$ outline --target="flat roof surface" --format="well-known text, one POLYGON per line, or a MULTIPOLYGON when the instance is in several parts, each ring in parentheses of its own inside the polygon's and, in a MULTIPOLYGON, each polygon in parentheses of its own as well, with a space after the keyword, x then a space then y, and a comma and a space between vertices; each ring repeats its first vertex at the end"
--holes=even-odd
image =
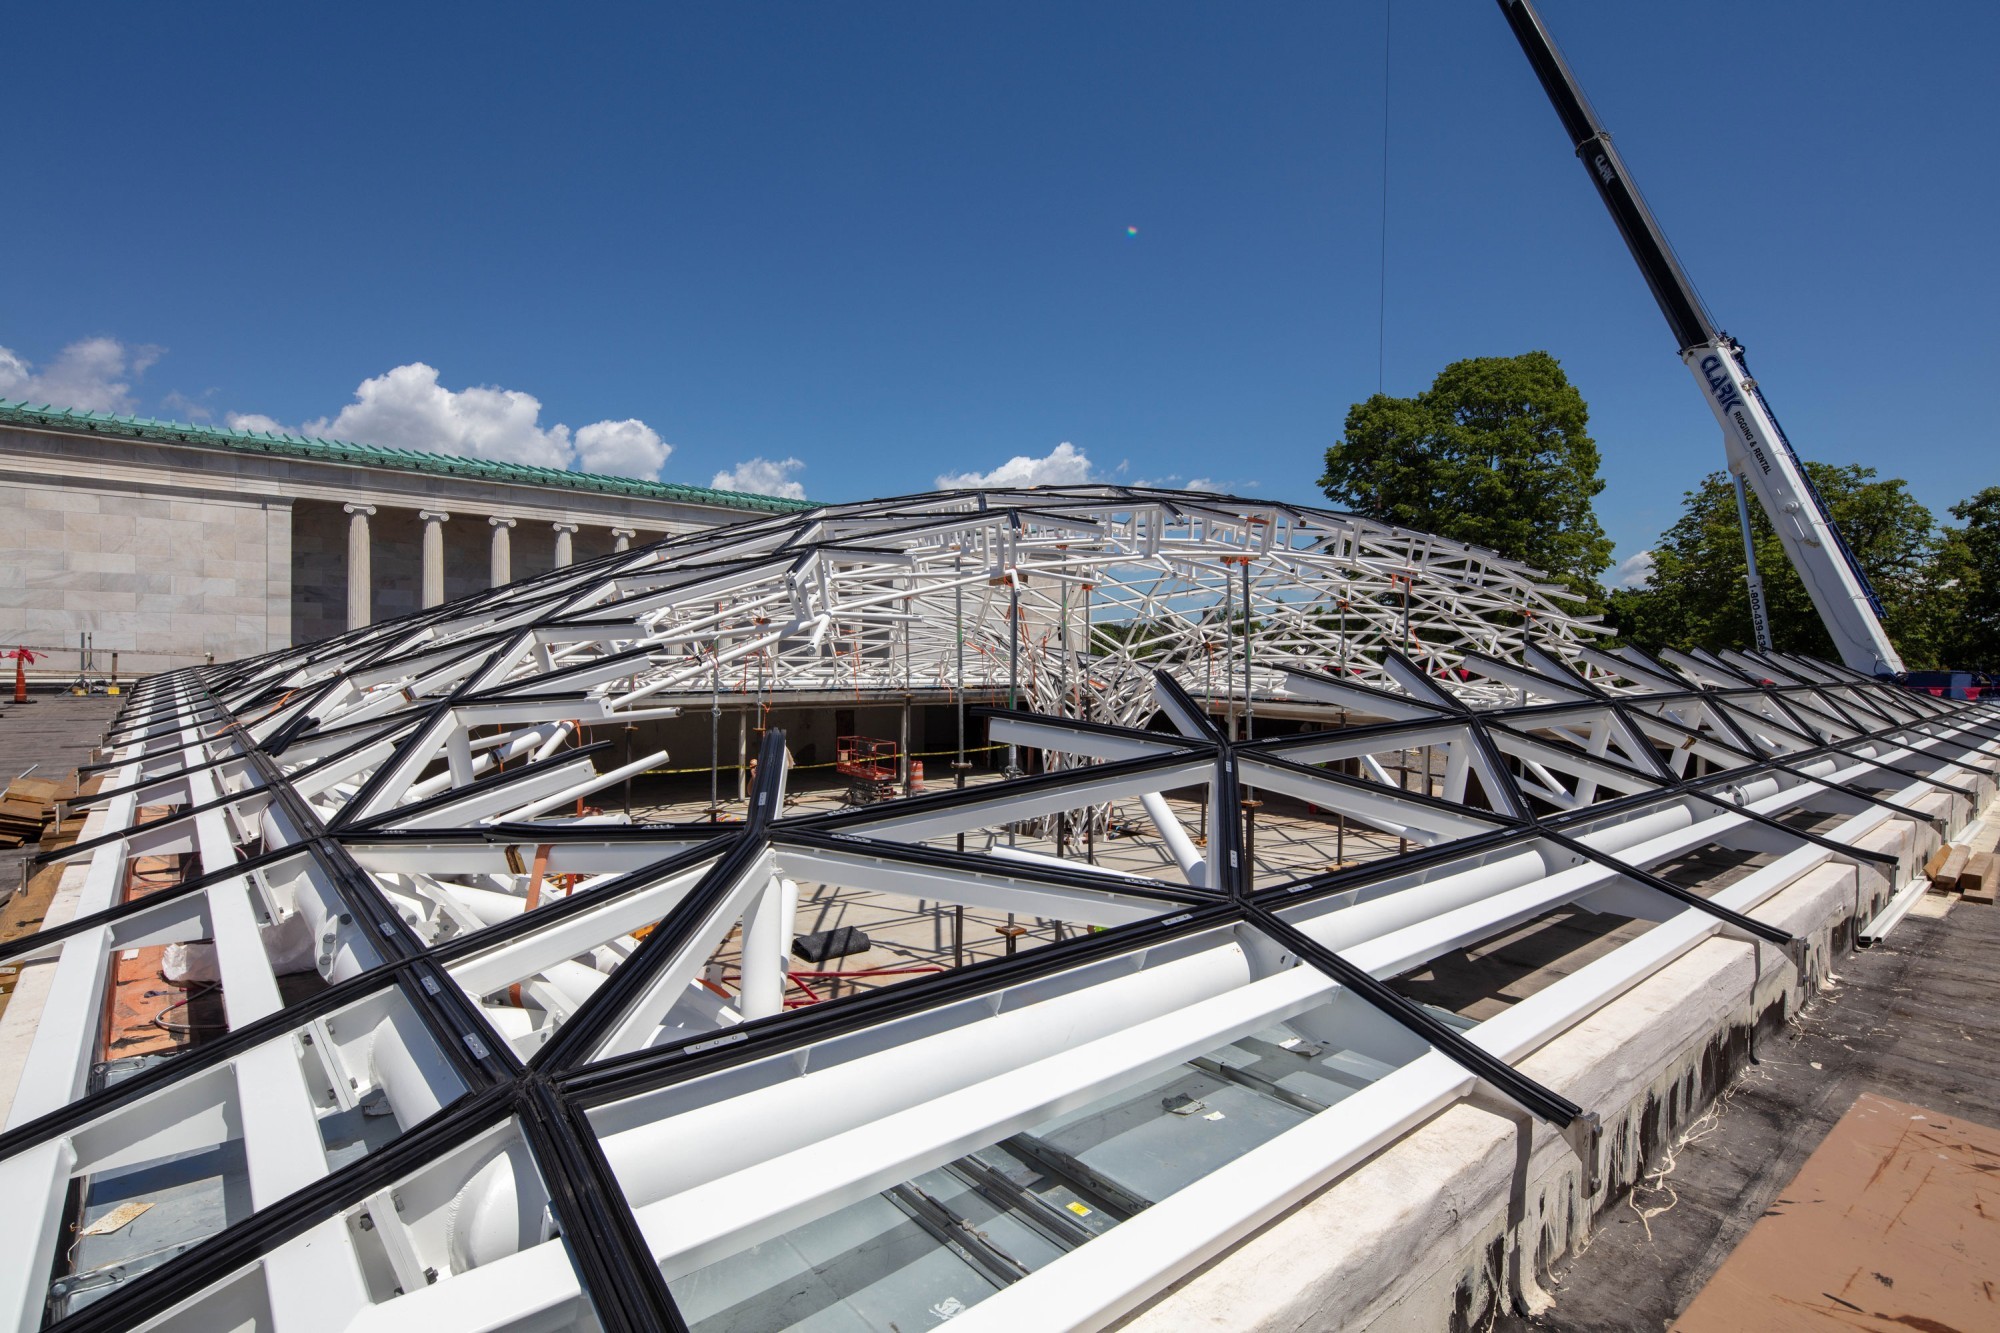
MULTIPOLYGON (((1943 917, 1908 915, 1884 941, 1839 959, 1837 975, 1782 1036, 1760 1038, 1759 1059, 1727 1094, 1715 1118, 1680 1148, 1660 1188, 1638 1190, 1634 1203, 1601 1216, 1590 1248, 1561 1271, 1553 1310, 1538 1318, 1505 1317, 1497 1327, 1504 1330, 1661 1329, 1679 1317, 1769 1210, 1859 1097, 1873 1092, 1989 1127, 2000 1104, 2000 909, 1959 901, 1943 917), (1642 1221, 1638 1210, 1666 1207, 1642 1221)), ((1811 1325, 1868 1328, 1909 1327, 1845 1312, 1853 1322, 1811 1325)), ((1740 1327, 1778 1327, 1752 1318, 1740 1327)), ((1725 1327, 1712 1322, 1685 1326, 1707 1330, 1725 1327)))

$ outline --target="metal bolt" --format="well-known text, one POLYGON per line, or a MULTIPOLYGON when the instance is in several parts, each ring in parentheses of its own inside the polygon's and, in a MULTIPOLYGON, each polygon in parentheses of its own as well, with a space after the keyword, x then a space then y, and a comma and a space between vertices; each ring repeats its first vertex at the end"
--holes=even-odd
POLYGON ((373 1231, 375 1228, 375 1223, 371 1215, 364 1212, 358 1219, 358 1224, 361 1230, 366 1231, 373 1231))
POLYGON ((428 1284, 435 1284, 438 1275, 436 1267, 428 1267, 423 1271, 428 1284))

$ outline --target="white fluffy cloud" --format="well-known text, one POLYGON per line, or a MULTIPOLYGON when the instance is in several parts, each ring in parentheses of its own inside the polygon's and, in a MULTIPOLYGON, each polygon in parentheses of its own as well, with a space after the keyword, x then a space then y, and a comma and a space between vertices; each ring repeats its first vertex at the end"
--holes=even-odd
POLYGON ((656 476, 672 450, 652 428, 636 418, 620 421, 601 421, 579 428, 574 437, 578 467, 583 471, 624 476, 656 476))
POLYGON ((1093 467, 1086 454, 1068 442, 1062 442, 1044 457, 1016 456, 987 473, 970 472, 942 475, 937 478, 939 488, 1019 487, 1087 483, 1093 479, 1093 467))
MULTIPOLYGON (((442 453, 557 469, 655 478, 672 449, 657 433, 640 420, 600 421, 572 431, 564 423, 540 424, 541 402, 530 393, 493 386, 474 386, 454 391, 442 385, 436 368, 416 361, 363 381, 337 415, 304 422, 303 434, 406 449, 442 453)), ((232 414, 228 421, 239 429, 264 430, 283 429, 273 420, 258 414, 232 414)))
POLYGON ((540 400, 522 391, 480 385, 456 392, 441 386, 437 369, 420 362, 396 367, 382 375, 361 381, 351 402, 335 416, 306 422, 305 434, 397 448, 437 452, 554 468, 567 468, 574 452, 568 428, 560 424, 544 429, 539 423, 540 400))
POLYGON ((240 413, 232 412, 225 415, 225 424, 231 430, 275 434, 289 434, 293 433, 290 429, 269 416, 255 413, 240 413))
POLYGON ((44 369, 37 371, 31 363, 8 348, 0 347, 0 396, 34 403, 96 411, 130 413, 135 407, 130 385, 161 356, 163 349, 145 344, 129 348, 115 338, 97 337, 71 343, 44 369))
POLYGON ((732 469, 716 472, 711 484, 716 489, 736 491, 793 499, 806 499, 805 487, 793 476, 805 466, 798 458, 791 458, 775 461, 755 457, 740 463, 732 469))
POLYGON ((1642 550, 1619 563, 1613 574, 1614 586, 1620 588, 1642 588, 1651 576, 1656 561, 1651 550, 1642 550))

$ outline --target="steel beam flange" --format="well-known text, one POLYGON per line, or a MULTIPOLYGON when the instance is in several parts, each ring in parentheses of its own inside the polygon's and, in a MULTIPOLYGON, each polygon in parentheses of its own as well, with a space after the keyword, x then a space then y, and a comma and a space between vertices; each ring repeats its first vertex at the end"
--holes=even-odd
POLYGON ((1470 1074, 1494 1087, 1513 1103, 1541 1119, 1565 1130, 1585 1112, 1582 1107, 1525 1075, 1371 975, 1259 905, 1249 904, 1242 908, 1248 923, 1278 939, 1284 946, 1429 1043, 1470 1074))

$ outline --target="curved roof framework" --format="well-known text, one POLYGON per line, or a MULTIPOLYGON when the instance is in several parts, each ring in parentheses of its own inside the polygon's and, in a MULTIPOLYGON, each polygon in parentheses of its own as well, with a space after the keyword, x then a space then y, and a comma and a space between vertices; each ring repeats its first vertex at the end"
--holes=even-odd
POLYGON ((748 524, 569 569, 313 648, 147 681, 109 737, 59 907, 0 961, 39 963, 40 1022, 0 1145, 0 1303, 26 1327, 333 1329, 888 1327, 1098 1327, 1476 1087, 1499 1092, 1597 1166, 1592 1113, 1518 1071, 1521 1059, 1716 932, 1800 947, 1757 908, 1815 866, 1854 862, 1870 917, 1897 880, 1862 843, 1887 822, 1974 801, 2000 755, 1993 709, 1920 697, 1815 661, 1744 654, 1603 652, 1528 572, 1486 554, 1334 515, 1232 499, 1100 490, 923 496, 748 524), (1018 626, 1018 683, 1041 708, 982 713, 992 739, 1054 756, 1045 773, 845 811, 788 809, 784 736, 768 732, 742 822, 640 823, 571 811, 623 773, 588 736, 718 689, 888 692, 1004 686, 1018 626), (831 999, 789 948, 816 887, 941 923, 957 912, 1006 915, 1007 951, 859 972, 831 999), (1398 979, 1496 934, 1576 909, 1622 925, 1565 978, 1478 1022, 1418 1000, 1398 979), (201 1041, 134 1061, 107 1047, 108 987, 127 952, 209 940, 219 1001, 201 1041), (1375 850, 1304 866, 1256 846, 1256 801, 1286 802, 1333 847, 1375 850), (1248 680, 1251 708, 1285 712, 1284 733, 1232 740, 1214 717, 1248 680), (124 1207, 170 1198, 176 1232, 140 1241, 124 1207), (1692 886, 1674 867, 1717 850, 1737 858, 1728 884, 1692 886), (1250 662, 1218 645, 1250 585, 1250 662), (1152 859, 1103 855, 1114 834, 1152 859))
MULTIPOLYGON (((322 698, 294 709, 320 731, 371 715, 406 687, 428 695, 466 676, 454 659, 479 653, 478 690, 581 692, 613 713, 689 694, 1009 688, 1046 709, 1131 724, 1151 712, 1150 671, 1165 667, 1192 690, 1241 697, 1247 669, 1255 696, 1279 696, 1292 665, 1389 685, 1378 650, 1400 646, 1438 675, 1462 665, 1468 651, 1509 657, 1531 640, 1561 650, 1590 641, 1597 628, 1572 610, 1573 595, 1528 567, 1479 548, 1330 511, 1184 492, 1098 486, 953 492, 833 507, 715 529, 565 569, 317 645, 260 659, 232 675, 245 689, 321 690, 322 698), (1242 640, 1245 601, 1250 606, 1248 667, 1242 640)), ((1498 698, 1489 686, 1463 681, 1455 691, 1498 698)))

